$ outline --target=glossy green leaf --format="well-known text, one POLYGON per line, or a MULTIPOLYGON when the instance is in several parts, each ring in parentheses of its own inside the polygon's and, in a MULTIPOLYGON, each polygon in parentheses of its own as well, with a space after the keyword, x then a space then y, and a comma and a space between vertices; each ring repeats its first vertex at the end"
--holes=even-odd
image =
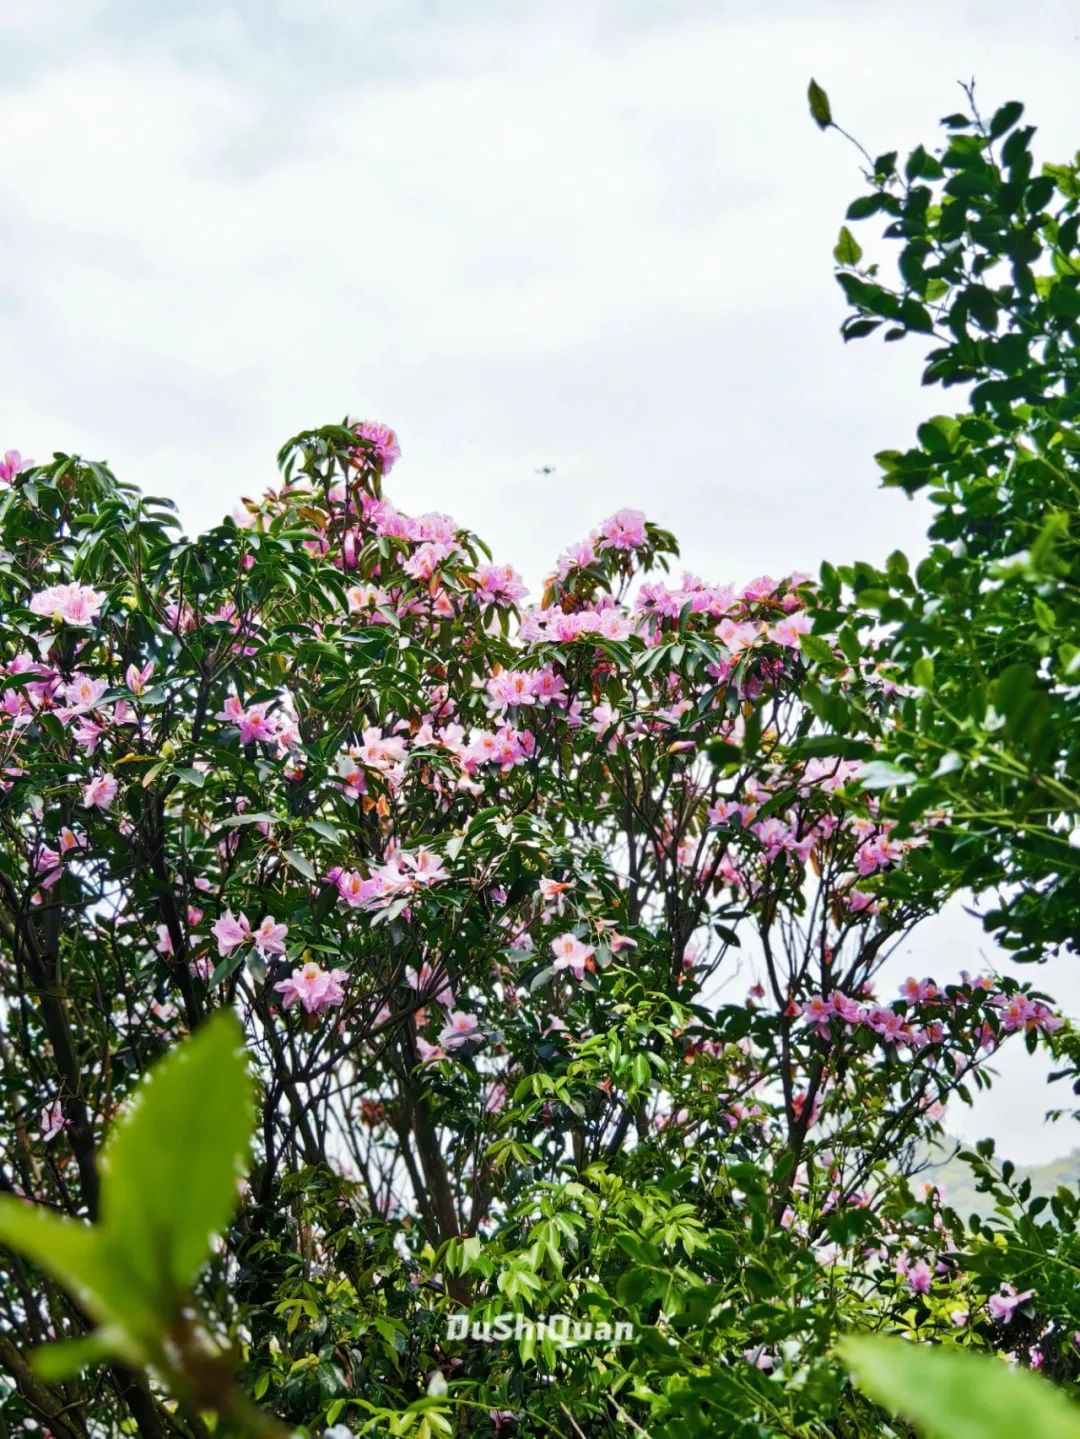
POLYGON ((1002 1360, 957 1349, 911 1343, 898 1338, 856 1337, 845 1339, 838 1349, 862 1390, 889 1411, 913 1423, 922 1439, 1016 1439, 1016 1435, 1038 1436, 1042 1439, 1080 1439, 1080 1408, 1038 1375, 1011 1368, 1002 1360))
POLYGON ((139 1086, 113 1131, 102 1158, 102 1229, 111 1251, 150 1301, 166 1313, 184 1296, 210 1252, 211 1238, 225 1228, 237 1204, 237 1184, 247 1157, 253 1123, 253 1089, 238 1024, 231 1013, 221 1012, 206 1022, 194 1036, 167 1053, 139 1086))

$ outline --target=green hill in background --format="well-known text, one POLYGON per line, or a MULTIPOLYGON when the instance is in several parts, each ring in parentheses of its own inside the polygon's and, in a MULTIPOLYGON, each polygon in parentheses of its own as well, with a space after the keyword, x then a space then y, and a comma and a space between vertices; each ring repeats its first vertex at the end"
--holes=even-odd
MULTIPOLYGON (((955 1156, 955 1150, 971 1147, 948 1139, 937 1152, 951 1156, 939 1162, 931 1162, 911 1181, 915 1189, 923 1180, 932 1181, 943 1188, 946 1202, 964 1216, 972 1213, 987 1214, 993 1210, 993 1197, 978 1191, 970 1166, 955 1156)), ((1014 1188, 1027 1178, 1032 1182, 1031 1197, 1050 1195, 1061 1185, 1073 1191, 1080 1186, 1080 1148, 1075 1148, 1069 1154, 1045 1163, 1028 1167, 1018 1165, 1012 1180, 1014 1188)))

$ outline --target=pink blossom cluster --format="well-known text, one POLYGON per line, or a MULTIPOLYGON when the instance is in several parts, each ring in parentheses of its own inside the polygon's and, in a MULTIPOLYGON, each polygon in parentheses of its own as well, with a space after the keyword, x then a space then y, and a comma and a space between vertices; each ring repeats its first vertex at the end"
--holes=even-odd
POLYGON ((505 670, 491 677, 486 684, 490 707, 494 713, 504 713, 507 709, 555 703, 565 704, 566 689, 565 682, 550 666, 536 670, 505 670))
MULTIPOLYGON (((861 1002, 835 989, 826 996, 814 994, 803 1003, 790 1001, 785 1012, 790 1017, 802 1017, 823 1035, 827 1035, 831 1020, 838 1019, 851 1028, 864 1026, 877 1034, 888 1044, 902 1044, 914 1050, 944 1042, 945 1034, 942 1017, 971 1002, 979 992, 986 993, 989 981, 966 983, 953 995, 945 994, 931 979, 917 980, 910 976, 900 988, 905 1007, 903 1011, 871 1001, 861 1002), (914 1024, 910 1010, 916 1006, 931 1010, 936 1016, 914 1024)), ((1063 1023, 1047 1006, 1022 994, 1010 995, 989 994, 986 1002, 1001 1015, 1000 1027, 1003 1032, 1037 1029, 1049 1034, 1063 1023)), ((985 1022, 978 1033, 980 1047, 995 1047, 998 1041, 994 1028, 985 1022)))
POLYGON ((29 608, 33 614, 50 618, 56 622, 63 622, 74 627, 90 627, 98 615, 105 598, 105 594, 78 583, 67 583, 52 586, 34 594, 30 599, 29 608))
POLYGON ((383 863, 372 866, 367 878, 357 872, 336 868, 328 872, 326 880, 335 885, 342 900, 350 907, 374 911, 384 909, 399 900, 448 879, 449 874, 440 858, 432 851, 422 848, 412 852, 394 851, 383 863))
POLYGON ((370 421, 361 421, 353 425, 355 432, 360 439, 366 442, 354 451, 354 456, 362 463, 373 463, 383 475, 387 474, 399 458, 401 453, 399 441, 394 431, 382 423, 370 421))
POLYGON ((272 712, 266 704, 256 704, 245 709, 241 701, 235 696, 229 696, 217 718, 238 729, 241 744, 267 742, 276 744, 278 757, 294 756, 300 744, 300 734, 296 718, 282 707, 272 712))
POLYGON ((624 641, 636 632, 635 618, 621 610, 611 602, 571 612, 564 611, 561 607, 535 608, 525 612, 519 630, 519 638, 526 644, 545 642, 561 644, 594 637, 610 641, 624 641))
POLYGON ((227 910, 211 927, 211 932, 217 942, 219 956, 226 957, 242 946, 253 945, 263 957, 284 954, 288 928, 285 924, 277 923, 272 916, 265 916, 254 930, 242 912, 235 918, 231 910, 227 910))
POLYGON ((502 602, 515 603, 529 592, 520 575, 509 565, 498 566, 493 564, 484 564, 477 567, 474 574, 477 596, 485 602, 496 604, 502 602))
POLYGON ((338 968, 326 971, 316 962, 308 962, 292 971, 291 975, 274 986, 275 990, 283 996, 282 1005, 287 1010, 298 1002, 308 1014, 317 1014, 326 1009, 342 1006, 344 1000, 344 985, 347 980, 347 972, 338 968))
POLYGON ((628 552, 643 548, 648 542, 645 514, 635 509, 623 508, 603 521, 586 541, 573 544, 560 556, 557 566, 558 577, 564 581, 573 570, 583 570, 596 565, 603 551, 628 552))

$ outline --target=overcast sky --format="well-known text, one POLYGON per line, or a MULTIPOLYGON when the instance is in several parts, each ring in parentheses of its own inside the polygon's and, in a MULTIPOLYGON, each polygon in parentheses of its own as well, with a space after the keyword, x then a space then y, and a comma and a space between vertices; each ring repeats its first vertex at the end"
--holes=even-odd
MULTIPOLYGON (((915 346, 842 345, 830 252, 848 200, 861 189, 856 152, 809 121, 804 93, 811 73, 829 91, 835 117, 874 153, 934 139, 937 119, 961 104, 957 81, 974 76, 986 111, 1011 98, 1026 100, 1043 159, 1064 159, 1080 145, 1080 14, 1073 0, 907 0, 890 6, 786 0, 384 0, 0 0, 0 444, 41 460, 57 448, 109 460, 126 479, 175 499, 192 530, 274 480, 273 453, 294 431, 352 414, 393 424, 404 449, 390 492, 405 510, 449 510, 535 583, 558 551, 619 505, 637 506, 681 536, 687 566, 717 582, 922 547, 923 507, 877 487, 874 451, 907 443, 918 420, 947 407, 947 397, 920 390, 915 346)), ((951 1124, 967 1136, 992 1130, 1020 1162, 1069 1149, 1076 1130, 1039 1131, 1032 1121, 1051 1099, 1021 1054, 990 1102, 951 1124)), ((978 926, 957 908, 919 934, 898 969, 946 975, 991 959, 978 926)), ((1076 967, 1053 977, 1052 987, 1080 1011, 1076 967)))

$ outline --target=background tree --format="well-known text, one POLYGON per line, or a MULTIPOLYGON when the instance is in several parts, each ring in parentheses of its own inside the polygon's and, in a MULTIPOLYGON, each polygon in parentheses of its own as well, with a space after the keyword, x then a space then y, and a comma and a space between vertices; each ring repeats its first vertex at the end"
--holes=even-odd
MULTIPOLYGON (((888 341, 914 336, 929 344, 923 383, 963 392, 965 403, 958 412, 932 416, 919 428, 915 445, 877 455, 886 485, 927 495, 934 508, 930 551, 914 570, 899 553, 882 569, 863 564, 822 571, 827 624, 846 623, 850 650, 895 667, 912 691, 895 724, 883 733, 902 824, 941 808, 950 818, 934 835, 935 884, 947 872, 956 886, 992 896, 984 920, 1000 945, 1031 962, 1076 945, 1076 915, 1080 901, 1080 755, 1077 675, 1080 671, 1080 553, 1075 526, 1080 477, 1080 171, 1075 163, 1036 165, 1021 104, 1010 101, 985 120, 968 89, 969 110, 945 117, 946 143, 933 152, 919 145, 901 165, 894 151, 869 164, 868 189, 848 209, 849 222, 885 219, 884 237, 899 244, 894 268, 871 261, 846 225, 836 246, 837 276, 852 310, 841 331, 848 341, 879 333, 888 341)), ((818 123, 831 124, 831 113, 818 102, 818 123)))

